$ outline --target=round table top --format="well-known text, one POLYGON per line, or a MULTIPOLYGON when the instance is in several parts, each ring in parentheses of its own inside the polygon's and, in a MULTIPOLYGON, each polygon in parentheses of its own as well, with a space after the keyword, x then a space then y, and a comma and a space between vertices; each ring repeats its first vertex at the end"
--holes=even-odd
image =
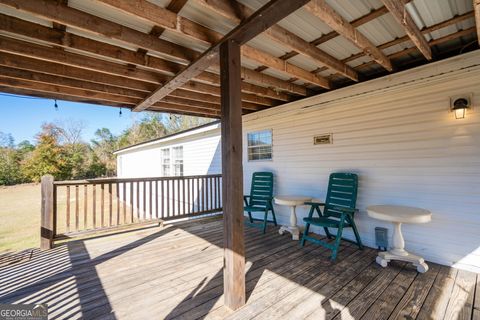
POLYGON ((311 201, 312 197, 298 196, 276 196, 274 199, 275 203, 279 205, 291 206, 295 206, 302 205, 306 202, 311 201))
POLYGON ((426 223, 430 221, 432 215, 430 211, 424 209, 404 206, 392 205, 376 205, 367 207, 367 212, 370 217, 381 220, 393 222, 408 223, 426 223))

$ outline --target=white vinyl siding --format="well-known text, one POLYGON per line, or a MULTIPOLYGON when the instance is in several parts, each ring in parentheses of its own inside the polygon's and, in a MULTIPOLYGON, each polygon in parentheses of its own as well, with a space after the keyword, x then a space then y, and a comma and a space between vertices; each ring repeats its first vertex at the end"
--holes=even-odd
MULTIPOLYGON (((256 171, 271 171, 275 173, 275 195, 304 195, 324 200, 330 172, 340 171, 357 173, 359 177, 358 207, 360 211, 356 217, 363 242, 374 248, 374 227, 388 227, 391 245, 392 225, 369 218, 366 212, 366 206, 378 204, 396 204, 426 208, 434 214, 432 222, 421 225, 403 225, 406 249, 423 256, 429 261, 480 271, 480 65, 480 55, 475 52, 420 68, 338 90, 284 106, 244 116, 244 132, 250 132, 272 127, 275 137, 275 155, 272 162, 248 162, 248 155, 244 149, 244 189, 248 192, 252 173, 256 171), (468 110, 466 119, 456 120, 453 113, 448 112, 450 96, 473 92, 474 110, 468 110), (327 132, 333 134, 333 144, 314 145, 312 137, 327 132)), ((281 224, 288 224, 290 211, 287 207, 275 206, 281 224)), ((308 207, 299 207, 297 211, 299 224, 307 213, 308 207)), ((348 231, 346 237, 352 238, 352 234, 348 231)))

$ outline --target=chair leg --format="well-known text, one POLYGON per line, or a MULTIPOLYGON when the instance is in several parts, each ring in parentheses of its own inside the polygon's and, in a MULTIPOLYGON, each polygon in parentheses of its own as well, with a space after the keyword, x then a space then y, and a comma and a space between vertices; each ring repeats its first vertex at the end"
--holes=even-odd
POLYGON ((272 205, 271 209, 273 220, 275 226, 277 226, 277 223, 275 213, 272 205))
POLYGON ((341 224, 338 229, 337 234, 335 238, 334 247, 331 258, 332 261, 336 260, 337 255, 341 239, 343 231, 343 224, 341 224))
POLYGON ((306 236, 308 236, 310 225, 311 224, 307 223, 304 230, 302 238, 300 243, 302 248, 304 245, 306 240, 306 236))
POLYGON ((255 222, 253 220, 253 218, 251 213, 249 210, 248 214, 250 222, 251 223, 255 222))
POLYGON ((360 236, 356 226, 353 220, 349 222, 350 223, 352 227, 356 240, 357 244, 359 248, 359 249, 363 250, 363 244, 362 244, 360 236))
POLYGON ((265 210, 264 219, 263 230, 263 234, 267 233, 266 232, 267 224, 268 213, 268 210, 265 210))
POLYGON ((324 230, 328 239, 332 239, 332 237, 331 233, 330 233, 328 228, 326 227, 324 227, 324 230))

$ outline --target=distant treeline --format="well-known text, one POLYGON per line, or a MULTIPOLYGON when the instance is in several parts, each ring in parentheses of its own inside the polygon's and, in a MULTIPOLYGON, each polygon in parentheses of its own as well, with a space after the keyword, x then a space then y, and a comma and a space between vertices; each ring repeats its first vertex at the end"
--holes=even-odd
POLYGON ((0 185, 11 185, 29 182, 38 182, 43 175, 50 174, 54 176, 56 180, 63 180, 93 178, 116 175, 116 161, 113 151, 123 147, 160 137, 209 122, 209 119, 185 116, 151 114, 147 113, 141 120, 135 122, 118 136, 112 134, 108 128, 102 128, 97 130, 93 139, 89 142, 83 141, 82 134, 85 126, 82 122, 71 121, 64 123, 55 122, 43 124, 33 143, 29 141, 23 141, 17 144, 11 134, 0 132, 0 185))

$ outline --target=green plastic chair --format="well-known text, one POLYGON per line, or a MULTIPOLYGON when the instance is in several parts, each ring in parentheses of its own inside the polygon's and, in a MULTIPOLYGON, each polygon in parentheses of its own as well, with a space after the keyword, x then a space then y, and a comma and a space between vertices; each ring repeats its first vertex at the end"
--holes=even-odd
POLYGON ((276 227, 277 223, 274 211, 273 204, 273 173, 269 172, 253 172, 250 195, 244 195, 244 200, 245 204, 244 211, 248 212, 249 220, 249 225, 262 228, 264 234, 266 232, 267 222, 273 222, 276 227), (252 212, 264 212, 264 218, 262 219, 252 218, 252 212), (271 211, 273 217, 272 221, 267 220, 269 211, 271 211), (263 224, 254 223, 256 221, 263 221, 263 224))
POLYGON ((351 173, 332 173, 330 176, 327 194, 325 203, 307 202, 306 205, 310 205, 311 207, 308 217, 303 219, 306 224, 301 243, 302 248, 306 241, 310 241, 332 250, 331 260, 335 260, 337 256, 339 246, 342 234, 344 228, 352 228, 355 235, 357 245, 363 250, 363 247, 354 219, 358 185, 358 175, 351 173), (309 236, 309 231, 310 225, 323 227, 328 239, 336 238, 333 244, 325 242, 309 236), (337 229, 337 234, 333 237, 328 228, 337 229), (318 213, 318 218, 313 217, 314 211, 318 213), (324 206, 323 214, 319 207, 324 206))

